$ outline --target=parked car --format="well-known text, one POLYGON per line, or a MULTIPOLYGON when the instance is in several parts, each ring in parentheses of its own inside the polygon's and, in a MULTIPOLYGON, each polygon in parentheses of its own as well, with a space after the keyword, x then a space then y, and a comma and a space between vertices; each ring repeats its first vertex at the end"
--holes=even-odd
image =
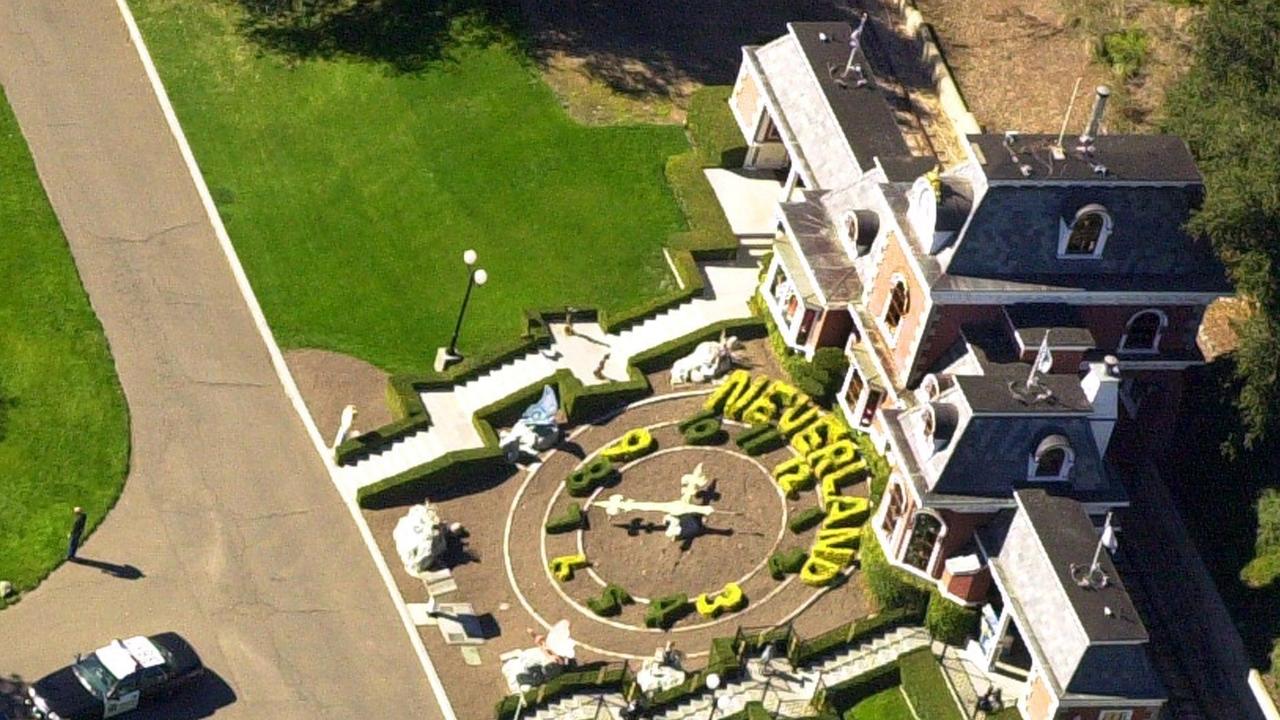
POLYGON ((117 639, 85 656, 77 655, 76 662, 33 683, 28 690, 28 701, 35 717, 47 720, 101 720, 118 716, 140 707, 149 706, 196 682, 205 671, 202 662, 192 647, 176 633, 163 633, 158 635, 133 637, 123 640, 117 639))

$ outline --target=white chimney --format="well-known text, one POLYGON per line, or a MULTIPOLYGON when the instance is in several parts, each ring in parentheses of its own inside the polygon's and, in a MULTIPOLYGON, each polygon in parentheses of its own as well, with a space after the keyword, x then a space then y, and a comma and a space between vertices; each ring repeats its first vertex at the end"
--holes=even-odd
POLYGON ((1087 127, 1079 137, 1079 143, 1084 146, 1091 145, 1099 133, 1108 98, 1112 91, 1105 85, 1099 85, 1096 89, 1096 96, 1091 115, 1087 127))
POLYGON ((1105 455, 1118 415, 1119 385, 1118 359, 1114 356, 1108 354, 1102 362, 1090 362, 1088 371, 1080 385, 1092 407, 1090 418, 1090 426, 1100 453, 1105 455))

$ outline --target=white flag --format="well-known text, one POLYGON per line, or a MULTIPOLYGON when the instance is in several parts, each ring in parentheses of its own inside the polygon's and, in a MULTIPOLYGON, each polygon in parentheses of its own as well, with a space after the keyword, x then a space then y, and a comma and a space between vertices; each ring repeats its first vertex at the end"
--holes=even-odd
POLYGON ((1037 354, 1033 366, 1035 370, 1041 373, 1048 373, 1052 369, 1053 361, 1052 355, 1049 346, 1049 332, 1047 329, 1037 354))
POLYGON ((1108 514, 1103 530, 1101 538, 1101 543, 1112 555, 1118 550, 1118 540, 1114 528, 1111 523, 1111 516, 1108 514))

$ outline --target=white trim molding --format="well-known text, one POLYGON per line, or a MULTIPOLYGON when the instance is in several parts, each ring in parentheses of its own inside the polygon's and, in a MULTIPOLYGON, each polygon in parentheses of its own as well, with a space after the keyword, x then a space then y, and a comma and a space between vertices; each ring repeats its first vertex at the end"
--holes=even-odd
POLYGON ((1158 308, 1148 308, 1137 311, 1126 322, 1125 331, 1118 345, 1117 352, 1125 354, 1147 354, 1154 355, 1159 353, 1160 342, 1165 331, 1168 326, 1168 316, 1164 311, 1158 308), (1150 347, 1134 348, 1127 347, 1133 324, 1142 317, 1154 314, 1157 318, 1157 324, 1150 347))
POLYGON ((1104 206, 1094 203, 1089 203, 1078 209, 1069 225, 1065 219, 1060 219, 1060 234, 1057 252, 1057 258, 1067 260, 1086 260, 1097 259, 1101 257, 1107 240, 1112 231, 1113 221, 1110 214, 1104 206), (1077 226, 1081 221, 1092 215, 1100 216, 1102 223, 1095 240, 1092 252, 1086 253, 1076 253, 1068 252, 1069 241, 1077 226))

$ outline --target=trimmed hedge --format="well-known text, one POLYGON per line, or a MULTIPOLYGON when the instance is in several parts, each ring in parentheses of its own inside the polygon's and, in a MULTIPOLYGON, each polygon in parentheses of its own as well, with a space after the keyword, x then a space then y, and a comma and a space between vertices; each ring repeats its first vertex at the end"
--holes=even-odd
POLYGON ((683 434, 692 426, 706 420, 720 420, 719 414, 713 410, 705 409, 692 416, 677 423, 677 429, 683 434))
POLYGON ((610 583, 605 586, 600 596, 591 598, 586 601, 588 608, 597 615, 607 617, 619 614, 624 605, 632 604, 634 600, 626 590, 617 585, 610 583))
POLYGON ((979 614, 975 609, 964 607, 942 596, 935 588, 929 598, 925 619, 925 625, 934 639, 958 646, 977 633, 979 620, 979 614))
POLYGON ((920 717, 932 720, 964 720, 964 716, 955 702, 946 679, 936 659, 928 647, 924 647, 900 656, 898 663, 900 671, 902 688, 916 714, 920 717))
POLYGON ((682 433, 686 442, 691 445, 709 445, 718 444, 723 441, 725 435, 722 429, 721 421, 717 416, 699 420, 682 429, 682 433))
MULTIPOLYGON (((849 707, 875 694, 896 686, 901 683, 900 661, 894 661, 884 665, 871 669, 849 679, 831 686, 827 690, 826 699, 828 707, 849 707)), ((917 716, 931 720, 942 720, 932 715, 919 711, 917 716)))
POLYGON ((577 502, 570 504, 563 514, 555 517, 549 518, 545 526, 545 531, 549 534, 561 534, 584 528, 586 524, 586 516, 577 502))
POLYGON ((786 444, 786 440, 777 429, 767 425, 766 430, 744 441, 739 437, 738 444, 748 456, 756 456, 764 454, 780 449, 786 444))
POLYGON ((913 577, 889 564, 873 528, 869 523, 864 526, 859 555, 862 571, 869 591, 881 608, 910 607, 922 613, 926 606, 929 594, 933 589, 932 585, 913 577))
POLYGON ((587 463, 570 474, 564 482, 568 494, 573 497, 587 497, 598 488, 604 485, 616 476, 616 471, 612 463, 608 459, 601 456, 597 456, 587 463))
POLYGON ((788 526, 793 533, 799 534, 807 531, 817 526, 825 518, 826 514, 823 509, 816 507, 812 507, 798 513, 789 521, 788 526))
POLYGON ((774 553, 769 559, 767 565, 771 576, 774 580, 781 581, 788 575, 798 573, 808 557, 807 552, 799 547, 791 550, 774 553))
POLYGON ((918 623, 922 618, 920 611, 913 608, 894 608, 834 628, 820 635, 796 643, 791 650, 789 658, 793 665, 804 665, 815 661, 826 655, 848 646, 861 643, 901 626, 918 623))
POLYGON ((667 629, 690 612, 692 606, 686 594, 679 593, 651 600, 648 610, 645 615, 644 621, 645 627, 667 629))
MULTIPOLYGON (((523 693, 525 708, 535 705, 552 702, 559 697, 572 694, 581 690, 604 690, 621 688, 633 675, 621 666, 612 664, 593 667, 587 666, 576 672, 562 674, 537 687, 523 693)), ((519 694, 513 694, 505 697, 496 704, 495 711, 496 720, 512 720, 520 704, 519 694)))
POLYGON ((613 444, 601 451, 601 455, 612 462, 628 462, 644 456, 655 450, 657 446, 649 430, 642 428, 637 428, 628 432, 613 444))

